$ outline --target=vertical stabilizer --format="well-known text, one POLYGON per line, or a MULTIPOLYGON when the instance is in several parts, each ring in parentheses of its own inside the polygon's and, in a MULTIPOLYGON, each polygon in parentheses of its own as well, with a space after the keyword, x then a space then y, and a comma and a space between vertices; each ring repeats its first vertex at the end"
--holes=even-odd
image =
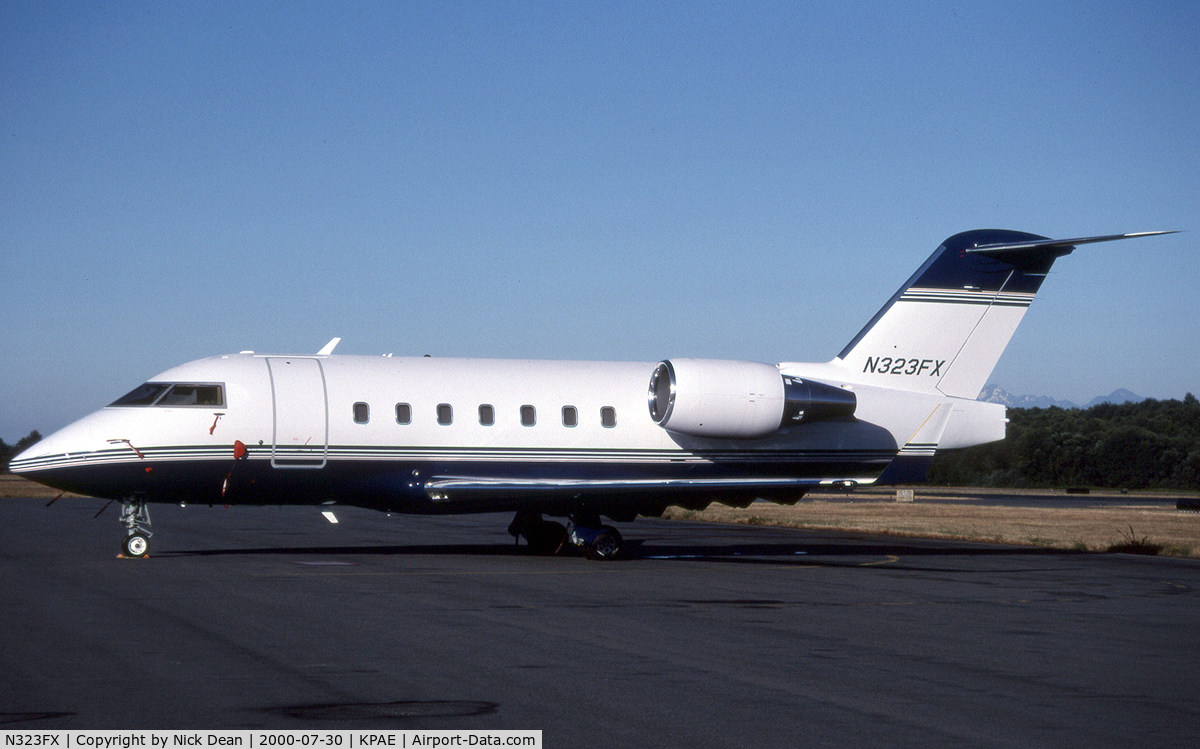
POLYGON ((834 362, 848 369, 847 378, 874 385, 974 399, 982 389, 1056 258, 1070 253, 1076 245, 1170 232, 1157 232, 1059 240, 1008 230, 974 230, 949 237, 841 352, 834 362))

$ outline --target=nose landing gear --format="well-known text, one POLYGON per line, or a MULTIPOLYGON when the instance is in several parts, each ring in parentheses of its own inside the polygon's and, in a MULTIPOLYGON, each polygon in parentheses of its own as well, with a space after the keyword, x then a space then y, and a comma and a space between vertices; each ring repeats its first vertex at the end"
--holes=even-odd
POLYGON ((123 500, 120 521, 127 528, 127 535, 122 544, 122 556, 130 558, 142 558, 147 555, 149 538, 154 534, 150 529, 151 521, 144 497, 131 497, 123 500))

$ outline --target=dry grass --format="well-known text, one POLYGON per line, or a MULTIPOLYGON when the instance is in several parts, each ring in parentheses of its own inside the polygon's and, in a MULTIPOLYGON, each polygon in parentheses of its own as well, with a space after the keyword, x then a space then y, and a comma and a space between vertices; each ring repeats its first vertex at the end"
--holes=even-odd
POLYGON ((1176 511, 1173 497, 1162 496, 1162 501, 1123 505, 1109 502, 1097 507, 1048 507, 994 506, 949 495, 922 498, 922 489, 916 490, 917 500, 909 504, 885 500, 883 494, 874 494, 855 501, 820 499, 805 500, 791 507, 759 502, 744 509, 713 505, 701 513, 670 507, 665 518, 877 533, 904 536, 969 540, 1095 551, 1134 542, 1132 550, 1150 551, 1150 547, 1159 546, 1158 553, 1176 556, 1200 556, 1200 514, 1176 511))
POLYGON ((12 498, 16 497, 29 498, 51 498, 56 497, 62 492, 46 487, 13 474, 0 474, 0 498, 12 498))

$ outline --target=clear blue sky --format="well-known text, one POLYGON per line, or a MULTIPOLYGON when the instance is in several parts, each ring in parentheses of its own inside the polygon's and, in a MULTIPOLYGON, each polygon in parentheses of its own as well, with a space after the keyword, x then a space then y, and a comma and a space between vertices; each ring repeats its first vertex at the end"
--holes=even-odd
POLYGON ((648 360, 679 356, 824 362, 834 356, 945 236, 975 227, 1013 228, 1056 237, 1164 229, 1191 230, 1167 237, 1089 246, 1060 261, 992 378, 1009 390, 1084 401, 1122 386, 1158 399, 1200 392, 1200 221, 1200 5, 1194 2, 916 3, 495 3, 111 3, 7 0, 0 8, 0 284, 3 296, 0 437, 12 442, 34 428, 48 434, 175 364, 228 351, 315 352, 333 336, 344 337, 338 353, 648 360))

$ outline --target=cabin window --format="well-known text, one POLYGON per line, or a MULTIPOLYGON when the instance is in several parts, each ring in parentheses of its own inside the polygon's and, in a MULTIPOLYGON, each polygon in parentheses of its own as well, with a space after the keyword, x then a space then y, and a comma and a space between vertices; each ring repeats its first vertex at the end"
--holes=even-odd
POLYGON ((520 407, 521 424, 528 427, 536 425, 536 410, 534 406, 530 405, 524 405, 520 407))
POLYGON ((353 419, 355 423, 361 424, 365 424, 369 422, 369 405, 364 402, 357 402, 353 404, 353 419))
POLYGON ((436 406, 437 420, 438 424, 443 425, 450 425, 453 420, 453 410, 451 405, 447 403, 441 403, 436 406))
POLYGON ((575 427, 578 423, 578 414, 577 409, 573 406, 564 406, 562 410, 562 415, 563 425, 567 427, 575 427))
POLYGON ((487 404, 483 404, 479 406, 479 421, 482 426, 492 426, 495 422, 495 415, 494 406, 487 404))
POLYGON ((186 406, 221 406, 223 402, 220 385, 207 385, 175 384, 154 405, 161 406, 179 407, 186 406))
POLYGON ((395 407, 396 417, 397 424, 406 425, 411 424, 411 405, 407 403, 397 403, 395 407))
POLYGON ((145 383, 110 404, 112 406, 145 406, 152 405, 171 385, 164 383, 145 383))
POLYGON ((604 428, 612 428, 616 426, 616 413, 614 407, 601 407, 601 423, 604 428))
POLYGON ((145 383, 112 403, 111 406, 214 407, 224 407, 224 385, 217 383, 176 383, 145 383))

